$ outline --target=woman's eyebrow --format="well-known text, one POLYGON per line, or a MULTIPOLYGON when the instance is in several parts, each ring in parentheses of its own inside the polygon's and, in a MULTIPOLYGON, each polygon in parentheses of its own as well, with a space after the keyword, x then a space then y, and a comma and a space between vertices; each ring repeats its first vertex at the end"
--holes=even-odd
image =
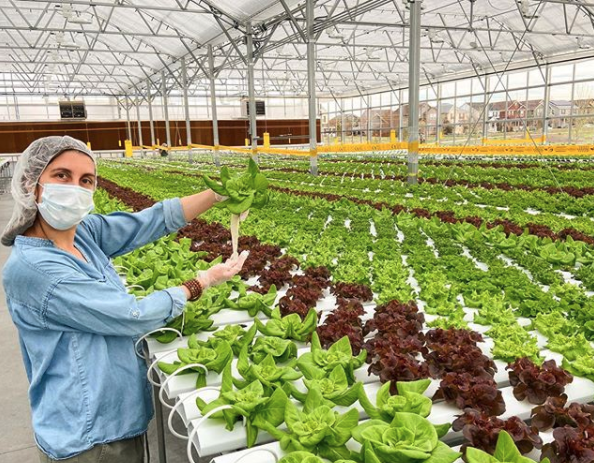
POLYGON ((61 171, 64 172, 68 173, 72 173, 70 169, 63 167, 56 167, 51 170, 52 173, 61 171))

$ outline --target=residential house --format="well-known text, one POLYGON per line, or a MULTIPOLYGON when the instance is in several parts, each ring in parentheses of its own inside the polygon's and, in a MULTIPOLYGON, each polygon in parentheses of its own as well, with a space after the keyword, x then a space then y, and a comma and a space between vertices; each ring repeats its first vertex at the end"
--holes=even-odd
MULTIPOLYGON (((342 123, 343 125, 343 119, 342 115, 338 115, 330 120, 324 125, 323 132, 331 136, 339 136, 343 130, 342 123)), ((352 113, 344 113, 344 126, 345 136, 349 136, 353 135, 354 128, 359 127, 360 123, 360 118, 352 113)))
MULTIPOLYGON (((563 100, 552 100, 549 102, 548 117, 548 126, 554 128, 564 128, 568 127, 571 113, 572 103, 571 101, 563 100)), ((535 117, 542 118, 544 114, 544 101, 542 101, 535 110, 535 117)))
POLYGON ((542 117, 538 118, 537 111, 538 107, 543 103, 543 99, 536 99, 534 100, 528 100, 525 102, 526 116, 527 121, 526 122, 528 129, 542 129, 542 117))
POLYGON ((398 131, 398 118, 394 111, 390 109, 368 109, 363 111, 359 123, 360 130, 366 134, 368 130, 370 131, 373 136, 382 136, 386 137, 390 135, 390 130, 394 129, 398 131))
POLYGON ((489 112, 492 114, 491 121, 495 123, 497 131, 501 132, 505 131, 509 132, 518 131, 523 131, 526 114, 526 107, 524 103, 516 100, 511 101, 494 102, 490 104, 489 112))
MULTIPOLYGON (((437 124, 437 108, 425 102, 421 102, 419 105, 419 128, 422 139, 426 139, 430 136, 435 136, 437 124)), ((398 128, 401 124, 405 129, 408 125, 409 109, 409 104, 405 104, 393 111, 394 128, 398 128), (402 121, 399 120, 402 115, 402 121)))
POLYGON ((569 126, 571 112, 572 106, 572 102, 564 100, 550 100, 549 118, 551 121, 551 126, 554 128, 565 128, 569 126))
POLYGON ((483 103, 465 103, 460 107, 458 108, 458 112, 460 115, 460 122, 463 123, 467 122, 470 123, 475 123, 483 120, 485 111, 483 103))

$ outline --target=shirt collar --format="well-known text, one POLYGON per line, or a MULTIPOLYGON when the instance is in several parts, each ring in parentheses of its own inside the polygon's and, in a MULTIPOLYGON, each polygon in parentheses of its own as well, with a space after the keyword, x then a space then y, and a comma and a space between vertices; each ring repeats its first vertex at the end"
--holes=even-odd
POLYGON ((15 244, 26 245, 37 247, 54 247, 53 241, 43 238, 34 237, 30 237, 22 235, 18 235, 15 239, 15 244))

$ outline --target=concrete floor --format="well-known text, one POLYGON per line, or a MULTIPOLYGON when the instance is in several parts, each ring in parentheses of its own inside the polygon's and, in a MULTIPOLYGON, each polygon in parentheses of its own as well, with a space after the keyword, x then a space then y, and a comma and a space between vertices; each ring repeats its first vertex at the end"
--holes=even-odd
MULTIPOLYGON (((22 361, 17 332, 7 309, 4 288, 0 284, 0 345, 2 372, 0 376, 0 408, 3 412, 0 422, 0 463, 38 463, 37 450, 33 438, 31 426, 30 410, 27 393, 28 383, 22 361)), ((13 199, 7 194, 2 194, 0 198, 0 230, 4 229, 12 213, 13 205, 13 199)), ((0 245, 0 264, 2 268, 10 253, 10 248, 0 245)))
MULTIPOLYGON (((39 463, 37 450, 33 437, 29 405, 27 393, 28 389, 28 383, 22 362, 21 352, 19 347, 17 330, 12 321, 7 308, 4 289, 0 283, 0 348, 1 356, 0 393, 0 408, 2 415, 0 422, 0 463, 39 463)), ((186 442, 176 438, 166 430, 166 439, 167 459, 168 463, 179 463, 188 461, 186 455, 186 442)), ((11 215, 13 207, 13 199, 7 194, 1 194, 0 199, 0 231, 4 229, 11 215)), ((159 462, 156 433, 155 419, 149 427, 149 443, 152 463, 159 462)), ((0 266, 3 267, 10 253, 10 248, 0 245, 0 266)), ((174 420, 176 429, 180 432, 184 429, 181 419, 174 420)), ((200 462, 207 462, 211 458, 202 458, 200 462)))

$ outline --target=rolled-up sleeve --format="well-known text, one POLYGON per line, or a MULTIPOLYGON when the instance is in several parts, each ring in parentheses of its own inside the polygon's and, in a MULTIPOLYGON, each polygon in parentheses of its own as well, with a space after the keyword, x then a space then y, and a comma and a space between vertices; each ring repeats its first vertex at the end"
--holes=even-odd
POLYGON ((151 207, 137 213, 115 212, 107 215, 91 214, 80 224, 86 228, 103 252, 109 257, 113 257, 124 254, 176 231, 186 225, 182 204, 180 198, 173 198, 157 203, 151 207))
POLYGON ((57 280, 50 288, 44 299, 42 315, 46 329, 75 330, 108 336, 137 336, 161 327, 173 318, 181 314, 186 303, 185 291, 178 287, 155 292, 140 300, 123 291, 114 293, 113 287, 89 278, 82 277, 57 280))

